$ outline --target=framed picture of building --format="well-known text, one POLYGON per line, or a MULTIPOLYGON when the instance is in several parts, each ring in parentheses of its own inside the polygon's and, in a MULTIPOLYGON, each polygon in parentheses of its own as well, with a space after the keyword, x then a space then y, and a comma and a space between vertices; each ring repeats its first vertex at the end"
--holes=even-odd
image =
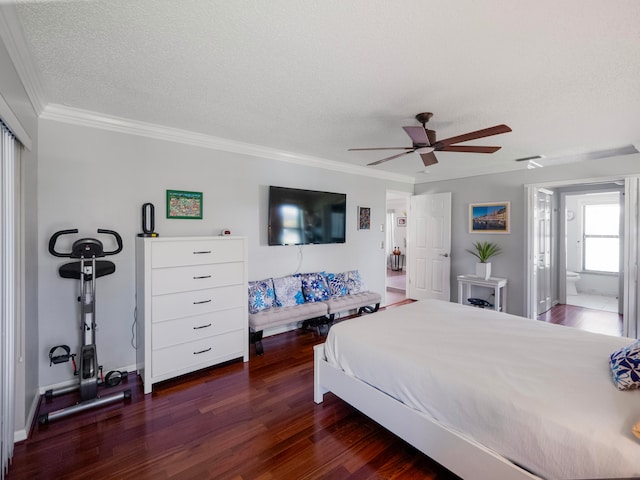
POLYGON ((489 233, 506 234, 510 233, 510 202, 492 202, 490 203, 473 203, 469 205, 469 233, 489 233))

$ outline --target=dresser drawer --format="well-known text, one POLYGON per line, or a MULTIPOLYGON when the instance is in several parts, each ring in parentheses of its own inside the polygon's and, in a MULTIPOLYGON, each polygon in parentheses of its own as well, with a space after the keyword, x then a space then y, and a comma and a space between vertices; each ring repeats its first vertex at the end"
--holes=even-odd
POLYGON ((205 366, 213 364, 225 357, 230 359, 235 353, 239 357, 243 355, 244 349, 244 331, 234 331, 228 333, 174 346, 152 351, 152 376, 160 376, 175 371, 179 371, 200 365, 205 366))
POLYGON ((205 314, 171 320, 154 324, 152 328, 152 349, 156 350, 183 343, 190 342, 208 337, 222 334, 237 330, 243 330, 244 326, 244 313, 242 308, 239 307, 234 309, 218 311, 205 314))
POLYGON ((153 296, 151 302, 151 321, 154 323, 168 320, 238 307, 246 307, 246 288, 244 284, 224 287, 178 293, 153 296))
POLYGON ((224 286, 241 284, 244 280, 244 264, 239 262, 234 263, 227 263, 177 267, 157 268, 152 269, 152 295, 182 292, 192 290, 199 290, 224 286))
POLYGON ((243 241, 232 239, 223 241, 219 240, 191 240, 168 242, 158 242, 152 244, 151 256, 152 268, 206 264, 225 262, 232 262, 243 261, 244 245, 243 241))

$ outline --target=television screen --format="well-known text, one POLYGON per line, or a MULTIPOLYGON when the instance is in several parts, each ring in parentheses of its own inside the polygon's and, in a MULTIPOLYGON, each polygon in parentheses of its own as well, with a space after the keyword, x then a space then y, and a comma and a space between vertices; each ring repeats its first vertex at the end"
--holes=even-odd
POLYGON ((268 245, 291 245, 341 243, 345 243, 346 205, 346 194, 334 193, 270 186, 269 194, 268 245))

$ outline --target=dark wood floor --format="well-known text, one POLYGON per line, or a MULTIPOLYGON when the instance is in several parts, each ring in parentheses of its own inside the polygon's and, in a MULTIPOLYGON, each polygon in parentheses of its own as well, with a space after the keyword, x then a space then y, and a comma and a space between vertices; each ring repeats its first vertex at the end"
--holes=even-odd
MULTIPOLYGON (((331 394, 326 394, 324 404, 316 405, 313 400, 313 346, 325 340, 310 331, 292 331, 263 339, 265 355, 257 358, 252 350, 249 363, 238 361, 157 385, 151 395, 145 396, 137 379, 132 373, 128 379, 128 387, 134 391, 130 402, 78 414, 43 427, 35 426, 29 439, 16 445, 8 479, 46 478, 57 479, 117 478, 236 479, 452 479, 456 477, 407 444, 331 394)), ((42 402, 41 412, 54 410, 74 400, 60 398, 49 404, 42 402)))
MULTIPOLYGON (((327 394, 322 405, 313 403, 313 346, 325 340, 313 332, 298 330, 264 338, 265 355, 257 358, 252 349, 250 363, 234 362, 156 385, 153 394, 145 396, 137 377, 131 374, 127 382, 113 389, 132 388, 132 401, 78 414, 43 427, 35 425, 28 440, 17 444, 7 479, 84 479, 88 478, 187 479, 430 479, 448 480, 458 478, 333 395, 327 394)), ((585 326, 577 307, 568 306, 549 313, 548 321, 585 326)), ((57 398, 51 403, 41 402, 40 414, 73 403, 73 398, 57 398)))
POLYGON ((591 309, 577 306, 560 304, 555 306, 548 311, 538 316, 539 319, 550 323, 560 324, 577 328, 597 333, 616 336, 621 336, 623 324, 621 315, 617 313, 591 309))

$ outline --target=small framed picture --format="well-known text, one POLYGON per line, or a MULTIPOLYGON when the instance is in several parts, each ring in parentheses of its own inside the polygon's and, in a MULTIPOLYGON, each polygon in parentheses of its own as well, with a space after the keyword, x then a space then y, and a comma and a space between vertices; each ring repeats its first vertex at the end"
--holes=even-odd
POLYGON ((371 216, 370 207, 358 206, 358 230, 370 230, 371 226, 371 216))
POLYGON ((203 219, 203 196, 202 192, 196 192, 172 190, 166 190, 166 215, 168 219, 203 219))
POLYGON ((400 227, 406 227, 407 223, 407 218, 405 217, 398 217, 397 220, 397 226, 400 227))
POLYGON ((510 202, 494 202, 490 203, 478 203, 470 204, 469 209, 469 233, 483 233, 506 234, 510 233, 510 202))

